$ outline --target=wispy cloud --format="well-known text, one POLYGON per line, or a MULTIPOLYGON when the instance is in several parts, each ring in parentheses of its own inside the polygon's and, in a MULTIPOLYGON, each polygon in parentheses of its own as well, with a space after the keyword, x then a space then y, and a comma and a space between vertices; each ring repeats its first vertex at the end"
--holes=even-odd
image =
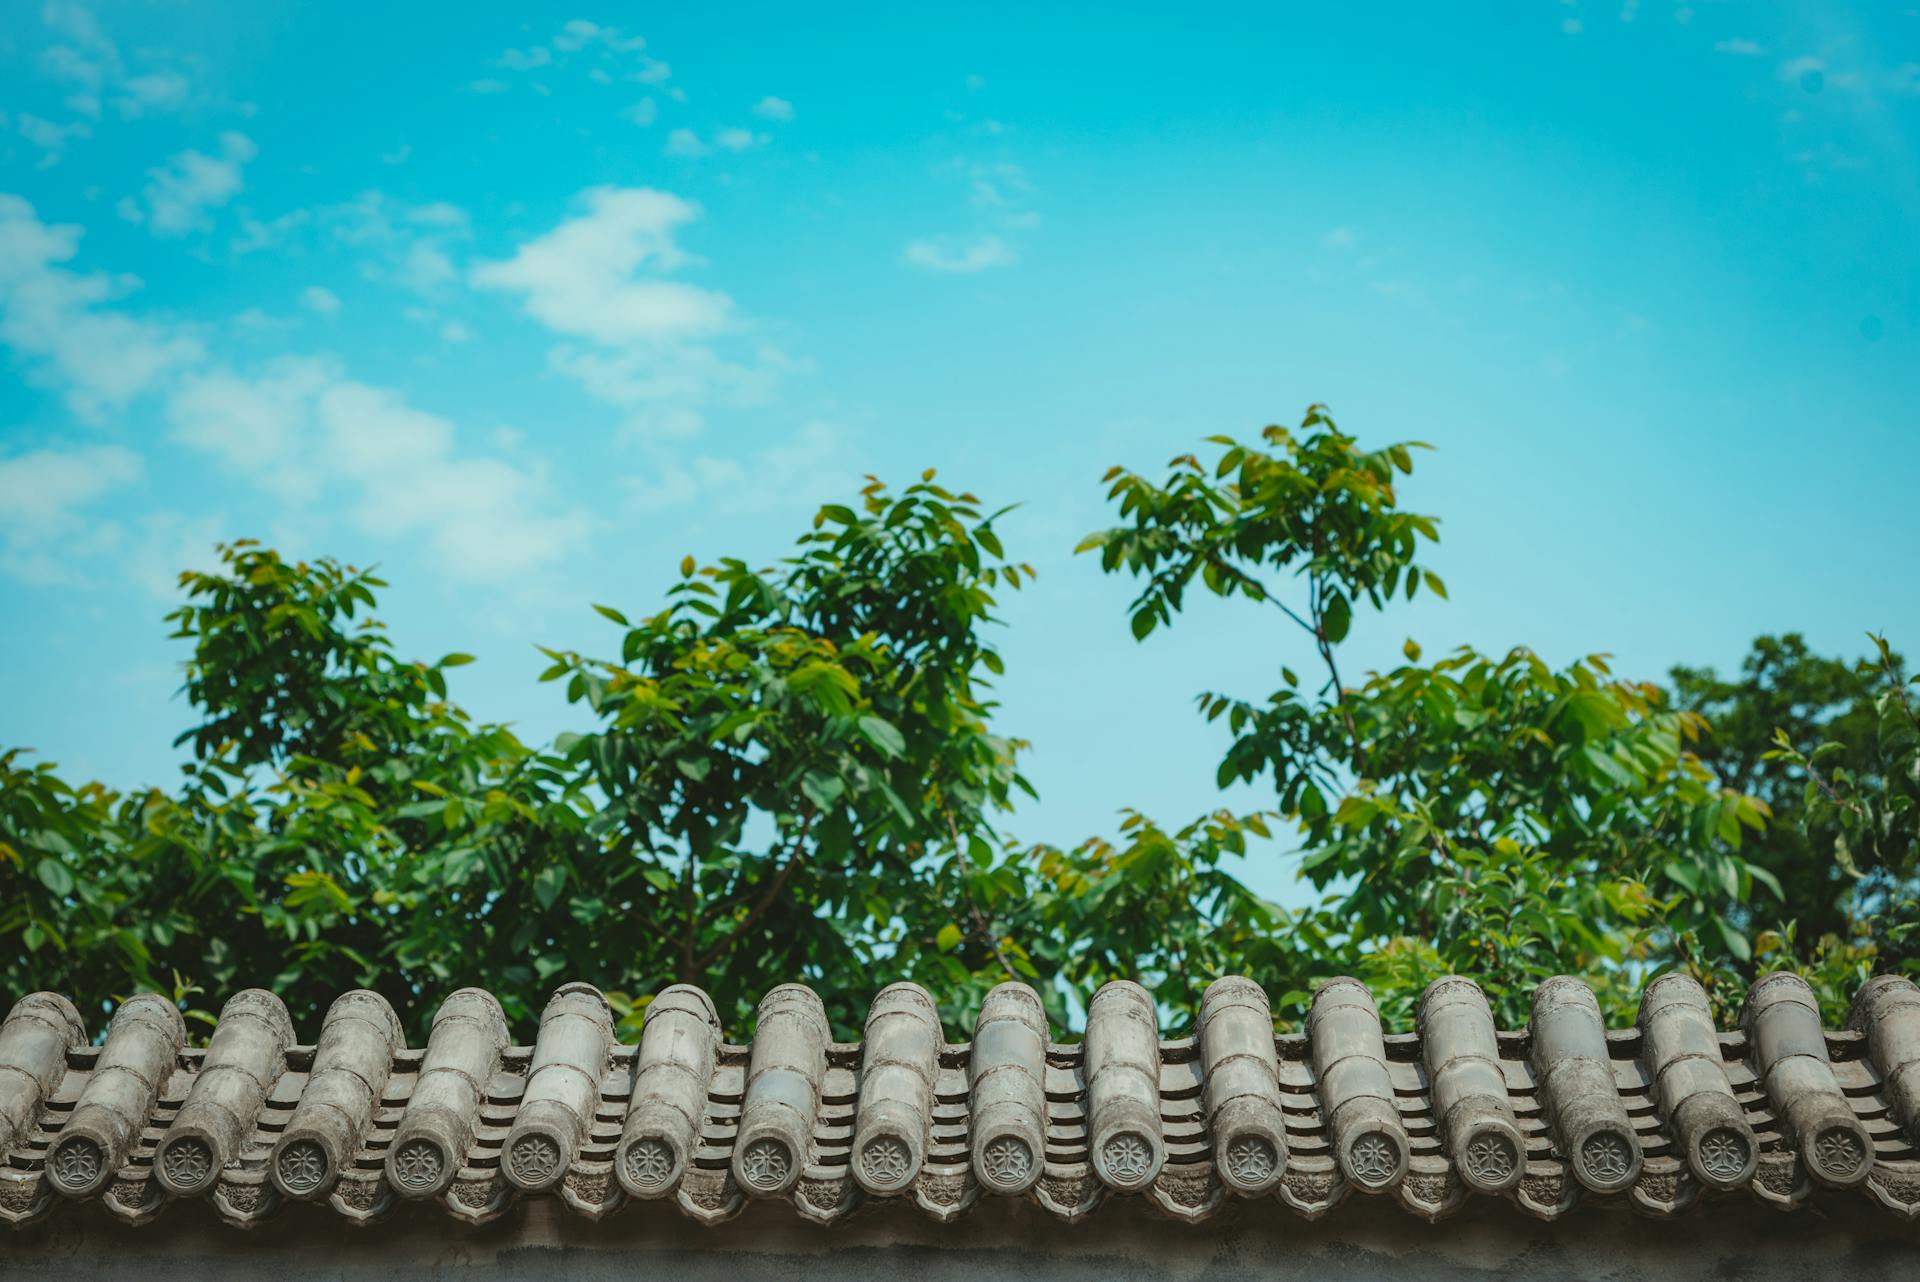
POLYGON ((753 114, 765 120, 780 122, 790 122, 796 117, 793 105, 785 99, 770 95, 761 99, 753 108, 753 114))
POLYGON ((700 453, 683 462, 656 452, 646 467, 622 481, 628 509, 639 514, 655 514, 698 503, 711 513, 732 518, 788 508, 803 509, 812 504, 816 495, 838 491, 860 471, 846 433, 834 424, 817 420, 804 423, 788 442, 765 446, 743 456, 700 453))
POLYGON ((967 239, 948 237, 922 238, 909 243, 904 254, 905 261, 914 266, 938 273, 969 274, 1015 263, 1018 259, 1013 250, 997 236, 983 235, 967 239))
POLYGON ((301 306, 319 315, 330 317, 338 314, 342 307, 341 300, 334 292, 322 286, 315 285, 305 288, 300 295, 301 306))
POLYGON ((738 154, 772 142, 772 135, 737 126, 715 128, 708 139, 703 139, 698 132, 689 128, 676 128, 669 133, 663 147, 663 154, 674 158, 693 159, 711 155, 717 150, 738 154))
POLYGON ((139 454, 121 446, 95 445, 66 448, 45 448, 12 455, 0 454, 0 572, 33 583, 65 582, 73 579, 76 560, 105 551, 117 543, 120 534, 115 522, 84 511, 108 495, 138 482, 145 472, 139 454))
POLYGON ((1782 81, 1797 85, 1807 93, 1818 93, 1827 89, 1849 92, 1860 92, 1869 88, 1868 77, 1857 71, 1832 69, 1823 57, 1803 55, 1781 61, 1778 73, 1782 81))
POLYGON ((228 204, 244 187, 243 166, 258 155, 256 146, 243 134, 231 131, 221 134, 219 155, 210 155, 191 149, 172 156, 164 166, 147 171, 149 180, 138 199, 126 197, 117 208, 128 221, 146 224, 156 237, 177 238, 212 228, 211 212, 228 204))
POLYGON ((41 51, 39 61, 42 72, 74 88, 65 105, 82 115, 96 119, 102 115, 102 99, 110 93, 113 106, 123 119, 132 119, 181 108, 190 102, 192 83, 161 50, 137 50, 134 60, 141 70, 131 72, 116 43, 107 35, 91 9, 70 0, 51 0, 42 7, 43 24, 58 40, 41 51))
POLYGON ((710 150, 694 130, 687 128, 676 128, 669 133, 663 148, 664 154, 671 157, 688 158, 697 158, 708 154, 710 150))
MULTIPOLYGON (((494 65, 510 73, 523 74, 554 70, 588 56, 593 60, 586 74, 598 83, 611 84, 617 80, 661 86, 671 78, 670 64, 644 53, 648 43, 642 36, 623 34, 620 29, 581 18, 566 22, 551 39, 527 46, 507 48, 494 60, 494 65)), ((512 87, 510 82, 498 79, 473 82, 469 87, 479 92, 503 92, 512 87)))
POLYGON ((81 121, 58 124, 31 113, 23 112, 18 116, 17 127, 20 133, 29 143, 41 149, 42 154, 39 167, 44 169, 58 163, 64 155, 67 146, 71 141, 92 137, 92 127, 81 121))
POLYGON ((1764 55, 1765 49, 1756 41, 1745 38, 1728 38, 1716 42, 1713 47, 1716 52, 1729 55, 1751 57, 1764 55))
POLYGON ((462 277, 454 255, 472 233, 467 211, 446 201, 409 202, 372 189, 351 201, 318 210, 315 220, 336 242, 362 252, 361 274, 368 279, 394 285, 416 295, 430 298, 444 296, 462 277))
MULTIPOLYGON (((209 455, 289 503, 310 504, 320 521, 335 513, 369 535, 417 539, 448 573, 473 580, 511 576, 562 557, 584 537, 589 518, 556 493, 542 464, 472 449, 450 420, 412 405, 402 393, 355 380, 336 362, 288 356, 252 372, 209 356, 199 336, 185 327, 132 314, 120 306, 139 282, 126 277, 72 271, 82 235, 80 227, 44 224, 24 198, 0 193, 0 338, 33 381, 63 396, 82 419, 97 422, 138 398, 152 396, 162 407, 173 441, 209 455)), ((21 576, 37 573, 54 557, 110 551, 93 533, 95 523, 71 523, 63 515, 139 478, 140 458, 121 445, 13 455, 0 479, 0 568, 21 576)), ((303 297, 305 305, 325 312, 334 296, 316 286, 303 297)))
POLYGON ((341 509, 355 528, 379 538, 419 538, 436 564, 465 580, 508 578, 554 561, 576 548, 590 527, 586 512, 558 501, 545 466, 474 454, 462 448, 453 422, 411 405, 402 393, 352 380, 331 362, 289 358, 252 377, 217 368, 183 381, 166 406, 175 439, 211 455, 290 501, 312 503, 337 493, 345 500, 341 509))
POLYGON ((77 226, 43 224, 26 199, 0 192, 0 338, 25 365, 30 380, 63 394, 70 408, 85 421, 96 422, 153 386, 164 374, 201 358, 201 343, 191 333, 124 315, 106 306, 138 289, 139 281, 131 276, 73 272, 64 265, 75 258, 83 230, 77 226))
MULTIPOLYGON (((1035 187, 1025 168, 1006 153, 1004 140, 993 143, 994 155, 961 153, 932 168, 934 179, 964 187, 971 228, 966 231, 924 236, 909 241, 902 254, 904 262, 927 271, 944 274, 971 274, 1016 263, 1020 257, 1017 244, 1020 234, 1040 225, 1042 215, 1033 207, 1035 187)), ((956 124, 967 124, 966 133, 1001 139, 1006 129, 998 121, 988 120, 969 124, 966 112, 948 111, 948 119, 956 124)), ((968 92, 979 92, 985 84, 976 77, 968 77, 968 92)))

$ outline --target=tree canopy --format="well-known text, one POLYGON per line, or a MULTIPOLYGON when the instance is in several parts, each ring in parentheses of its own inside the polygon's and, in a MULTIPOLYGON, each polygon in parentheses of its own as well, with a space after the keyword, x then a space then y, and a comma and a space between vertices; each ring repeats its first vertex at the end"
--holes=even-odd
POLYGON ((1081 542, 1103 571, 1134 578, 1133 636, 1181 625, 1190 590, 1238 602, 1273 641, 1270 691, 1196 692, 1197 712, 1223 732, 1215 782, 1256 786, 1262 807, 1161 821, 1124 809, 1116 832, 1064 850, 1017 839, 1023 742, 996 727, 996 595, 1030 585, 1034 571, 1002 548, 997 511, 927 475, 897 492, 871 479, 850 502, 826 504, 779 565, 686 558, 666 599, 646 612, 596 605, 611 630, 602 656, 550 650, 545 674, 581 716, 579 729, 534 746, 452 702, 449 677, 472 656, 402 660, 375 615, 381 579, 333 560, 295 561, 244 539, 223 547, 217 572, 183 574, 173 634, 189 645, 182 778, 170 789, 73 785, 20 748, 0 752, 0 958, 9 992, 57 987, 89 1006, 147 987, 171 993, 199 1018, 237 987, 270 984, 308 1022, 344 987, 375 987, 420 1024, 449 988, 484 983, 524 1022, 553 983, 579 976, 603 985, 630 1028, 661 985, 700 983, 741 1028, 762 989, 795 976, 817 983, 843 1033, 859 1026, 870 977, 924 982, 960 1027, 996 982, 1031 981, 1063 1028, 1107 978, 1139 978, 1178 1023, 1217 974, 1251 974, 1291 1021, 1316 981, 1349 972, 1371 984, 1390 1020, 1404 1020, 1427 981, 1457 971, 1480 979, 1504 1022, 1523 1022, 1531 985, 1551 973, 1584 975, 1617 1019, 1655 972, 1685 967, 1727 1001, 1759 967, 1806 974, 1836 1019, 1856 982, 1875 969, 1920 969, 1913 927, 1920 797, 1920 726, 1902 661, 1883 641, 1859 664, 1814 654, 1799 635, 1759 638, 1736 678, 1679 666, 1668 684, 1617 677, 1599 652, 1556 666, 1525 649, 1426 656, 1412 639, 1391 671, 1342 669, 1350 636, 1421 592, 1446 595, 1433 567, 1440 519, 1401 507, 1421 444, 1364 448, 1317 405, 1299 424, 1175 457, 1158 479, 1116 467, 1105 477, 1116 523, 1081 542), (1263 900, 1234 875, 1237 857, 1292 861, 1320 898, 1296 911, 1263 900))

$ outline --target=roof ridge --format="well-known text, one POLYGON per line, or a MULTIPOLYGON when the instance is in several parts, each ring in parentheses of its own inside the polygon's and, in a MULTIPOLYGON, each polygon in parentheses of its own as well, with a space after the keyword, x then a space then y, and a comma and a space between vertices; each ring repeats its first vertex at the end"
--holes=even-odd
POLYGON ((1275 1036, 1269 996, 1254 981, 1230 976, 1207 987, 1192 1036, 1162 1038, 1151 996, 1126 980, 1095 993, 1081 1043, 1051 1043, 1037 992, 1008 982, 987 994, 969 1042, 946 1043, 933 996, 915 984, 890 984, 874 999, 860 1043, 833 1043, 821 999, 803 984, 778 985, 761 1000, 752 1041, 727 1043, 712 1000, 696 987, 674 984, 648 1004, 638 1044, 619 1043, 605 996, 577 981, 552 994, 532 1045, 513 1045, 499 1001, 484 989, 459 989, 441 1004, 425 1047, 409 1049, 387 999, 359 989, 334 1001, 312 1046, 298 1043, 281 999, 255 988, 228 1000, 205 1050, 187 1048, 178 1008, 157 993, 128 999, 95 1049, 71 1003, 49 992, 21 998, 0 1029, 0 1218, 19 1225, 46 1217, 60 1200, 98 1199, 121 1220, 146 1223, 173 1201, 206 1198, 229 1222, 253 1224, 287 1201, 322 1201, 353 1220, 377 1219, 402 1201, 436 1199, 457 1219, 484 1223, 526 1196, 554 1195, 592 1219, 633 1200, 670 1199, 696 1220, 722 1221, 752 1199, 783 1198, 810 1220, 834 1221, 869 1199, 907 1199, 938 1220, 955 1218, 982 1196, 1023 1196, 1071 1222, 1111 1196, 1137 1196, 1176 1219, 1203 1220, 1234 1198, 1271 1197, 1312 1218, 1354 1193, 1388 1195, 1419 1217, 1438 1221, 1476 1196, 1502 1197, 1546 1219, 1593 1198, 1671 1215, 1709 1192, 1745 1191, 1768 1205, 1796 1207, 1820 1189, 1861 1192, 1903 1217, 1920 1218, 1920 987, 1887 975, 1862 986, 1845 1029, 1825 1030, 1806 982, 1779 971, 1751 986, 1737 1033, 1716 1029, 1703 988, 1681 975, 1648 984, 1634 1029, 1607 1031, 1590 988, 1560 976, 1537 985, 1526 1030, 1499 1031, 1479 985, 1450 976, 1427 988, 1414 1034, 1387 1034, 1365 984, 1340 976, 1316 989, 1303 1033, 1275 1036))

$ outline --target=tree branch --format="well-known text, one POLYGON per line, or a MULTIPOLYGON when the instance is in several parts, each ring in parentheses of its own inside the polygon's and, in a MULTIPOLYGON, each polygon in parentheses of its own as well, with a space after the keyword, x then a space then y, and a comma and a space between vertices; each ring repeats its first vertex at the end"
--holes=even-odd
POLYGON ((1348 734, 1355 774, 1365 777, 1365 760, 1356 726, 1346 699, 1344 687, 1331 644, 1325 634, 1324 619, 1321 603, 1322 596, 1320 580, 1317 576, 1310 576, 1310 607, 1313 618, 1312 633, 1320 653, 1327 666, 1336 695, 1336 703, 1348 734))
POLYGON ((691 968, 694 975, 702 973, 724 954, 743 934, 766 915, 800 861, 805 845, 805 840, 817 815, 816 811, 808 810, 791 841, 786 860, 768 883, 759 899, 744 917, 723 937, 692 961, 691 968))
MULTIPOLYGON (((960 868, 959 875, 961 890, 968 907, 976 932, 986 944, 1009 979, 1018 979, 1017 975, 1001 950, 998 940, 974 898, 967 880, 968 874, 964 868, 960 868)), ((956 824, 950 811, 946 817, 957 864, 960 859, 959 840, 956 824)))

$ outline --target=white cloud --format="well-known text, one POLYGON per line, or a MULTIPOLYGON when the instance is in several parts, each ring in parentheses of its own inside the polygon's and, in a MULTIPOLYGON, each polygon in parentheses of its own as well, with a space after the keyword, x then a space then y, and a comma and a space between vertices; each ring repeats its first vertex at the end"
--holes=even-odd
POLYGON ((565 24, 560 34, 554 38, 554 46, 565 52, 576 51, 596 39, 599 31, 598 24, 582 19, 574 19, 565 24))
POLYGON ((780 122, 791 122, 795 116, 793 105, 785 99, 769 95, 760 100, 753 108, 753 114, 763 119, 780 122))
POLYGON ((1035 188, 1022 166, 1006 158, 987 160, 961 155, 935 166, 932 172, 940 180, 965 184, 968 205, 976 212, 978 230, 968 235, 947 235, 915 239, 904 249, 904 261, 927 270, 948 273, 971 273, 1014 263, 1019 256, 1014 245, 995 232, 1011 233, 1036 227, 1042 216, 1030 207, 1035 188))
POLYGON ((562 343, 548 351, 549 366, 579 383, 590 395, 629 412, 628 428, 644 437, 685 436, 702 430, 706 406, 766 404, 781 377, 799 365, 775 347, 749 337, 727 294, 669 278, 672 273, 694 261, 675 243, 678 232, 699 217, 698 207, 670 193, 653 189, 600 187, 581 194, 586 211, 521 246, 511 259, 479 265, 469 277, 476 288, 519 294, 527 314, 557 334, 585 343, 562 343))
POLYGON ((1815 93, 1827 88, 1851 92, 1864 91, 1867 87, 1867 78, 1858 71, 1831 71, 1822 57, 1804 55, 1783 61, 1779 68, 1779 77, 1782 81, 1799 84, 1806 92, 1815 93))
POLYGON ((504 51, 499 60, 501 66, 512 71, 525 71, 547 66, 552 62, 552 53, 545 46, 535 46, 526 50, 514 49, 510 48, 504 51))
POLYGON ((125 553, 125 569, 130 578, 153 597, 170 601, 178 599, 178 578, 183 571, 215 572, 219 567, 217 545, 234 534, 223 513, 198 511, 191 515, 167 510, 144 514, 125 553))
POLYGON ((373 189, 350 202, 318 211, 317 219, 338 241, 367 253, 361 272, 370 279, 385 282, 422 296, 440 295, 461 277, 451 254, 453 243, 471 236, 470 221, 465 211, 443 200, 414 206, 373 189))
POLYGON ((292 504, 325 504, 344 513, 355 527, 378 538, 419 537, 440 566, 469 580, 510 577, 562 557, 585 536, 589 523, 584 511, 558 504, 544 468, 463 451, 453 422, 412 406, 401 393, 352 380, 330 362, 284 358, 254 377, 216 368, 184 380, 166 404, 173 439, 210 455, 292 504))
POLYGON ((708 154, 708 149, 693 130, 685 128, 676 128, 669 133, 663 151, 668 156, 687 158, 699 157, 708 154))
POLYGON ((1022 167, 1013 162, 987 162, 962 165, 969 185, 969 201, 975 208, 1002 211, 1002 217, 1015 216, 1032 193, 1033 187, 1022 167))
POLYGON ((121 95, 115 99, 115 105, 124 118, 135 119, 151 112, 176 109, 185 103, 190 86, 185 76, 176 72, 161 71, 131 77, 124 82, 121 95))
POLYGON ((662 190, 601 187, 586 192, 587 213, 522 246, 511 260, 479 265, 470 278, 477 287, 524 294, 527 312, 556 332, 587 338, 606 346, 708 335, 726 326, 732 302, 722 293, 638 273, 672 271, 688 260, 673 242, 676 230, 698 217, 698 207, 662 190))
POLYGON ((153 385, 163 375, 201 357, 200 343, 188 333, 100 308, 139 287, 136 278, 98 273, 80 275, 61 266, 76 256, 82 232, 78 226, 42 224, 30 204, 18 196, 0 193, 0 339, 27 359, 31 378, 63 393, 70 407, 86 421, 98 421, 153 385))
POLYGON ((166 402, 172 438, 214 456, 264 484, 272 493, 290 501, 309 501, 318 495, 318 470, 305 466, 300 449, 306 432, 306 405, 332 375, 326 363, 310 359, 280 358, 258 377, 246 378, 225 369, 206 370, 183 379, 166 402))
POLYGON ((318 314, 330 317, 338 314, 342 306, 341 301, 337 295, 327 288, 318 285, 308 287, 300 293, 300 302, 303 307, 318 314))
POLYGON ((1353 247, 1356 242, 1356 235, 1351 229, 1344 227, 1337 227, 1328 231, 1322 238, 1321 242, 1324 247, 1335 249, 1345 249, 1353 247))
MULTIPOLYGON (((729 152, 740 153, 772 142, 772 135, 737 126, 720 127, 713 132, 710 146, 693 129, 677 128, 668 134, 663 150, 664 155, 680 158, 698 158, 711 154, 715 148, 729 152)), ((640 123, 651 123, 652 115, 650 110, 640 123)), ((651 98, 641 105, 651 105, 651 98)))
MULTIPOLYGON (((663 83, 670 74, 667 64, 640 53, 647 43, 643 37, 622 35, 619 29, 589 20, 576 18, 566 22, 549 42, 505 50, 496 61, 496 65, 510 72, 523 73, 555 68, 581 54, 591 53, 600 61, 617 65, 630 57, 635 68, 625 78, 652 84, 663 83)), ((595 65, 588 70, 589 77, 600 83, 612 83, 613 77, 604 67, 595 65)), ((482 92, 497 92, 509 87, 504 81, 486 81, 472 84, 477 91, 483 83, 488 87, 482 92)), ((535 90, 545 91, 541 84, 535 83, 535 90)))
MULTIPOLYGON (((101 94, 109 88, 118 89, 112 100, 123 119, 134 119, 157 112, 175 110, 186 104, 191 86, 187 77, 176 69, 161 67, 129 75, 119 50, 87 7, 64 0, 53 0, 42 7, 42 20, 62 41, 42 50, 39 60, 44 73, 75 86, 77 91, 65 101, 71 109, 97 120, 101 114, 101 94)), ((156 55, 144 51, 136 52, 136 61, 151 62, 156 55)))
POLYGON ((130 201, 122 202, 121 213, 132 221, 144 221, 156 237, 177 238, 212 227, 210 211, 228 204, 243 187, 243 166, 257 155, 257 148, 245 135, 231 131, 221 134, 221 153, 217 158, 192 149, 172 156, 165 166, 148 171, 149 181, 142 193, 144 208, 130 201))
POLYGON ((771 142, 771 136, 765 133, 756 133, 748 129, 737 127, 728 127, 717 130, 714 136, 715 144, 726 151, 740 152, 771 142))
POLYGON ((1729 38, 1717 41, 1713 47, 1716 52, 1736 56, 1761 56, 1765 51, 1760 44, 1750 39, 1742 38, 1729 38))
POLYGON ((651 97, 647 97, 624 109, 621 114, 622 118, 642 127, 651 126, 658 118, 658 109, 655 100, 651 97))
POLYGON ((538 511, 547 485, 542 471, 519 469, 500 459, 457 455, 451 422, 411 407, 396 392, 343 381, 322 392, 315 410, 333 463, 363 484, 356 515, 362 527, 381 535, 421 534, 448 569, 469 579, 517 574, 559 558, 585 536, 586 516, 576 511, 547 517, 538 511))
POLYGON ((905 250, 904 258, 909 264, 939 273, 968 274, 1013 264, 1017 259, 1012 249, 997 236, 984 235, 965 240, 951 237, 922 238, 911 242, 905 250))
POLYGON ((30 113, 22 112, 17 121, 17 127, 23 138, 43 151, 40 167, 44 168, 59 162, 70 140, 91 137, 91 127, 83 122, 73 122, 63 126, 30 113))
POLYGON ((586 350, 570 345, 558 345, 549 354, 550 367, 580 383, 595 398, 634 411, 633 428, 648 438, 693 436, 705 428, 700 408, 716 402, 739 407, 769 404, 782 376, 801 366, 776 349, 761 346, 742 359, 730 359, 708 346, 683 342, 636 345, 616 350, 586 350))
POLYGON ((29 582, 48 583, 71 580, 75 561, 101 552, 118 539, 118 528, 108 519, 84 516, 80 511, 110 493, 140 481, 144 471, 140 456, 122 446, 99 445, 67 449, 45 448, 10 456, 0 454, 0 571, 29 582))
POLYGON ((754 450, 749 458, 702 453, 683 462, 658 454, 644 469, 621 480, 630 511, 651 515, 700 502, 707 511, 722 516, 756 515, 789 508, 801 509, 813 502, 816 495, 837 491, 862 471, 842 429, 826 421, 806 422, 791 441, 754 450))
POLYGON ((469 90, 475 94, 488 95, 507 92, 512 86, 509 82, 495 78, 482 78, 471 81, 468 86, 469 90))
POLYGON ((554 48, 562 52, 573 52, 597 43, 616 53, 636 52, 645 47, 646 40, 640 36, 622 37, 617 28, 605 26, 583 19, 575 19, 566 23, 552 42, 554 48))
POLYGON ((42 7, 42 21, 67 42, 50 46, 40 56, 41 65, 49 74, 81 86, 90 95, 96 95, 106 83, 119 78, 122 73, 122 61, 116 46, 104 33, 91 11, 81 4, 51 0, 42 7))
POLYGON ((265 222, 243 213, 240 219, 240 231, 230 247, 230 252, 237 257, 275 248, 286 242, 292 233, 313 221, 311 210, 297 209, 265 222))
MULTIPOLYGON (((450 574, 475 579, 512 575, 558 558, 583 538, 589 523, 584 512, 559 500, 542 467, 465 449, 452 422, 411 406, 400 393, 354 381, 331 362, 284 358, 251 375, 208 361, 198 340, 183 331, 110 308, 139 284, 131 278, 77 273, 65 266, 77 253, 81 229, 42 223, 26 200, 0 193, 0 336, 36 382, 64 395, 78 414, 96 421, 145 393, 159 393, 171 439, 217 458, 286 501, 344 514, 355 527, 377 536, 417 538, 450 574)), ((98 556, 114 549, 117 529, 75 517, 73 510, 139 478, 139 458, 118 446, 43 452, 6 458, 0 477, 0 570, 20 576, 44 574, 75 556, 98 556)), ((177 528, 196 539, 207 531, 190 523, 177 528)))

